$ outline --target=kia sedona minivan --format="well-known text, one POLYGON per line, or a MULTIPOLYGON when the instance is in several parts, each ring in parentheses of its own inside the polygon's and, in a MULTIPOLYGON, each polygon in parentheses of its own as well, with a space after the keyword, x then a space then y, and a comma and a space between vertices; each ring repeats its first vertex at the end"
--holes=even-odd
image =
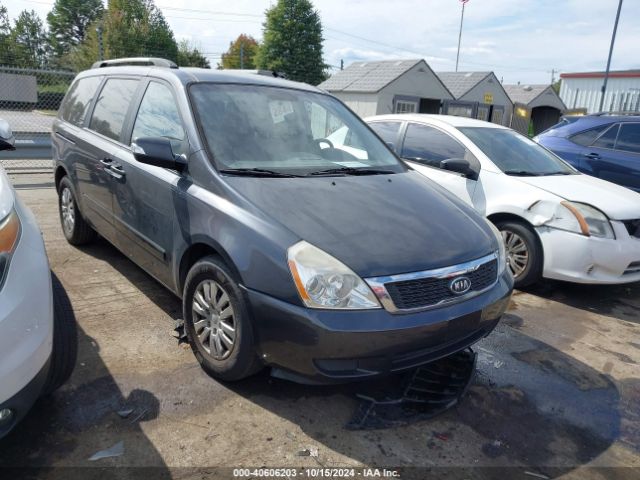
POLYGON ((492 331, 508 305, 513 285, 500 233, 471 208, 401 162, 368 126, 336 98, 314 87, 264 75, 185 68, 160 59, 123 59, 101 62, 76 77, 63 102, 52 133, 62 229, 71 245, 86 244, 99 234, 182 299, 185 329, 196 359, 210 375, 223 380, 239 380, 268 365, 275 376, 305 383, 329 383, 364 379, 415 367, 463 350, 492 331), (343 141, 329 141, 330 134, 345 126, 343 141))

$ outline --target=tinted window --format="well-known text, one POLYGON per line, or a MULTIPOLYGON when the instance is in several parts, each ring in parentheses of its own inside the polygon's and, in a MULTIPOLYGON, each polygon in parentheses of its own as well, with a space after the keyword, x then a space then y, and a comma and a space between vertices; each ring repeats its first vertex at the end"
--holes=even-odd
POLYGON ((396 144, 399 130, 401 124, 398 122, 374 122, 369 124, 372 129, 387 143, 396 144))
POLYGON ((301 90, 250 85, 217 84, 197 83, 189 88, 197 119, 217 165, 221 169, 247 169, 258 168, 298 175, 304 175, 330 169, 382 167, 393 172, 401 172, 406 169, 373 133, 363 123, 339 101, 330 96, 301 90))
POLYGON ((580 145, 586 146, 590 146, 595 140, 602 132, 609 127, 609 123, 595 128, 581 132, 570 137, 570 140, 580 145))
POLYGON ((75 125, 79 126, 83 125, 89 106, 95 95, 102 77, 89 77, 80 79, 73 84, 69 91, 61 108, 61 115, 63 119, 75 125))
POLYGON ((128 110, 130 102, 137 86, 139 80, 127 79, 109 79, 106 82, 99 96, 91 119, 89 128, 115 140, 119 140, 126 114, 128 110))
POLYGON ((640 153, 640 123, 635 124, 622 124, 621 126, 616 145, 616 149, 637 153, 640 153))
POLYGON ((593 144, 594 147, 613 149, 615 144, 618 133, 619 128, 619 124, 615 124, 599 137, 593 144))
POLYGON ((175 153, 185 153, 186 149, 185 134, 175 101, 170 89, 165 85, 155 82, 151 82, 148 86, 139 108, 132 135, 132 142, 141 137, 164 137, 170 139, 175 153))
POLYGON ((535 142, 520 134, 509 129, 467 127, 460 127, 459 130, 463 133, 499 168, 508 175, 523 176, 531 176, 573 174, 577 172, 559 158, 535 142))
POLYGON ((420 162, 432 166, 439 167, 442 160, 449 159, 464 159, 467 153, 466 148, 446 133, 440 131, 432 127, 416 124, 409 124, 406 134, 401 156, 406 159, 420 162))

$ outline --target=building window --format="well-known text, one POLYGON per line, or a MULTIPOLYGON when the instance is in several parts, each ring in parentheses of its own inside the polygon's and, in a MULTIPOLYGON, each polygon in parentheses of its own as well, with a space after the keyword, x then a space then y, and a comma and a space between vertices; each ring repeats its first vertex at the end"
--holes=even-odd
POLYGON ((416 102, 404 101, 396 101, 396 105, 395 112, 400 114, 405 113, 415 113, 417 110, 417 104, 416 102))

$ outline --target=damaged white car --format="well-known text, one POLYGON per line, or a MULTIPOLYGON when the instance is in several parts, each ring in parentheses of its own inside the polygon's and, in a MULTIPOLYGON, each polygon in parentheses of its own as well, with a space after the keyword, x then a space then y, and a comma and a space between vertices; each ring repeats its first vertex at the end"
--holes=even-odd
POLYGON ((366 121, 408 164, 483 213, 501 230, 507 249, 509 265, 515 278, 516 287, 528 286, 543 277, 581 283, 613 284, 640 281, 640 194, 620 186, 580 173, 548 150, 509 128, 469 118, 435 115, 408 114, 371 117, 366 121))

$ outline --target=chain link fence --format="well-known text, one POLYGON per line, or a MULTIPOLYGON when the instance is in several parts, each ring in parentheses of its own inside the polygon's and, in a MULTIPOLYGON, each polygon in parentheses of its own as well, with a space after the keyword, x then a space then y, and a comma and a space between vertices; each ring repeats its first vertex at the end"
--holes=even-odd
POLYGON ((51 155, 51 141, 50 137, 51 127, 63 98, 76 73, 49 69, 22 68, 0 65, 0 118, 8 122, 14 133, 16 140, 16 150, 0 152, 0 163, 9 173, 25 173, 41 171, 51 171, 52 166, 51 155))

